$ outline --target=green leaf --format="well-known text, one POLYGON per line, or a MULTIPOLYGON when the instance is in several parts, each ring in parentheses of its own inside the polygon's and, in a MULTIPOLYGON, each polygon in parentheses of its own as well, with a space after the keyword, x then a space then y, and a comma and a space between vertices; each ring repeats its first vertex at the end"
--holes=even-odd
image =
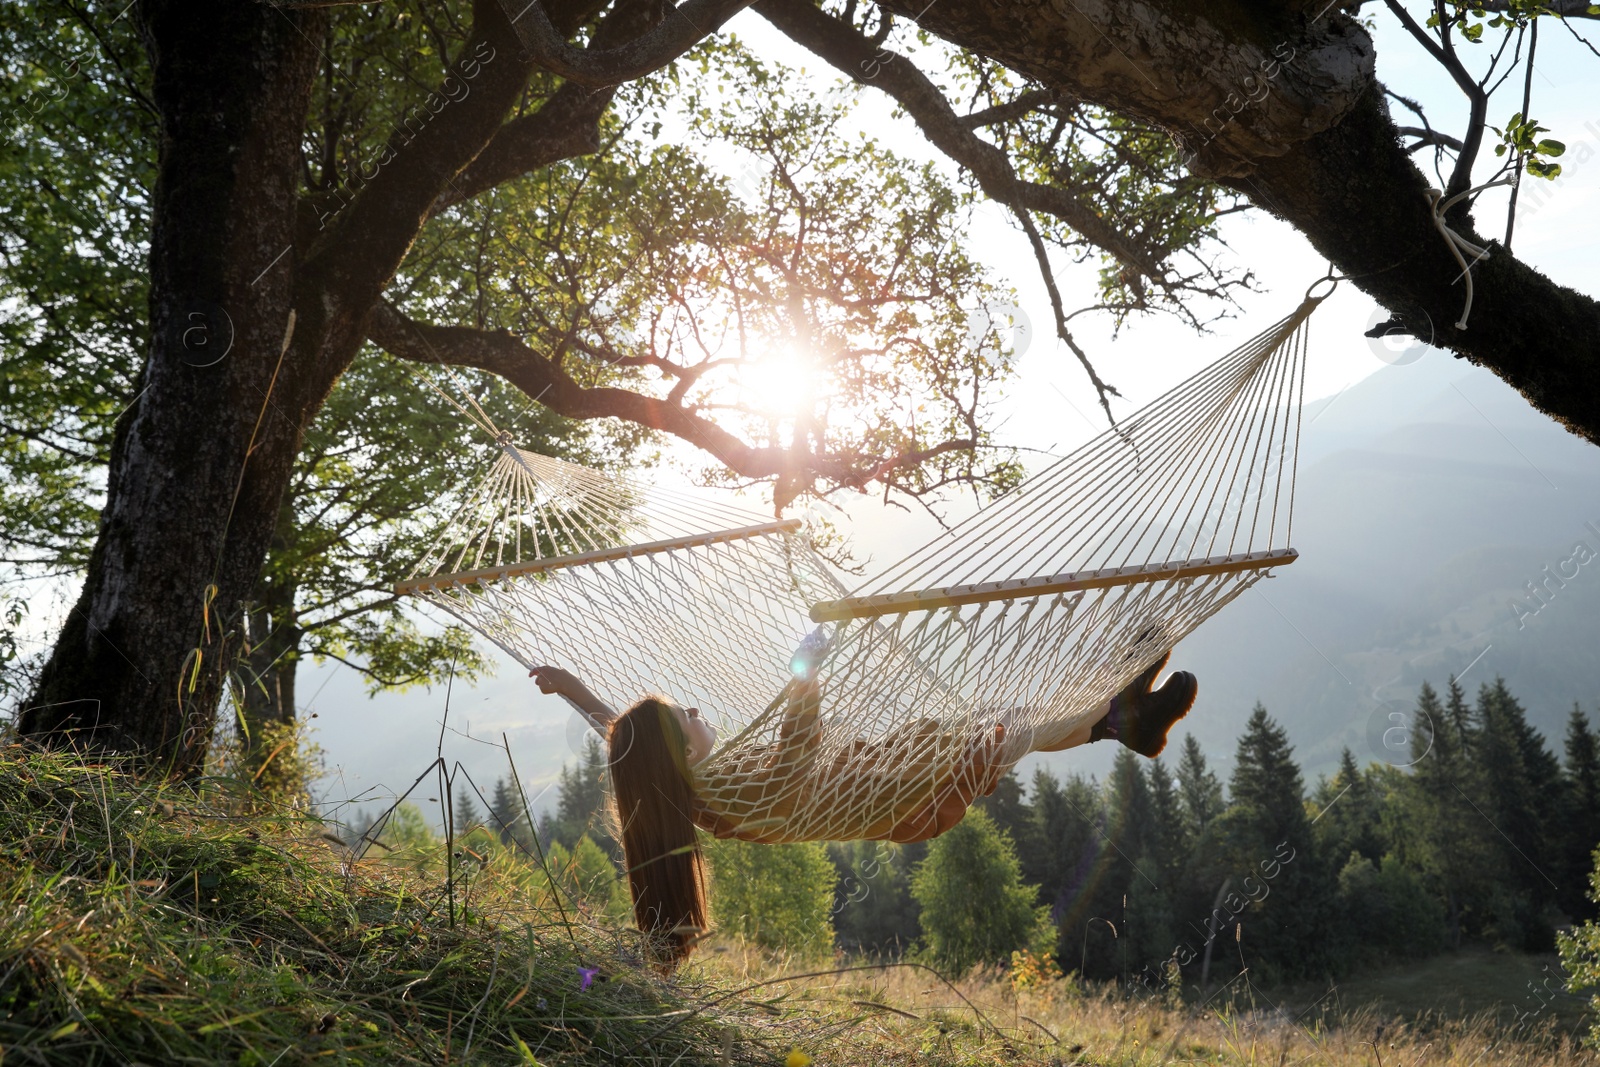
POLYGON ((1552 139, 1545 139, 1538 142, 1536 146, 1536 151, 1541 154, 1555 157, 1563 154, 1566 146, 1563 142, 1552 139))
POLYGON ((527 1067, 542 1067, 533 1052, 513 1029, 510 1033, 517 1051, 522 1058, 522 1063, 527 1067))

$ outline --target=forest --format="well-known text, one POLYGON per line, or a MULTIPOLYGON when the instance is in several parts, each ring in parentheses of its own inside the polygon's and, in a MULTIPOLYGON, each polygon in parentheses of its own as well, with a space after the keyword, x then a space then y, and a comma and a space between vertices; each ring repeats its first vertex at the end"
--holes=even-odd
MULTIPOLYGON (((1185 983, 1206 990, 1248 968, 1258 982, 1338 977, 1372 964, 1421 959, 1474 944, 1528 953, 1553 951, 1559 929, 1597 915, 1586 889, 1600 830, 1600 752, 1589 716, 1574 705, 1558 756, 1502 679, 1481 686, 1473 698, 1452 678, 1442 694, 1424 683, 1409 726, 1410 765, 1360 761, 1347 747, 1335 773, 1307 784, 1285 732, 1258 703, 1240 739, 1225 783, 1191 734, 1152 762, 1121 749, 1107 780, 1038 769, 1025 787, 1014 771, 957 829, 931 842, 900 846, 877 842, 752 847, 723 841, 714 852, 714 907, 720 928, 773 948, 818 948, 818 928, 831 926, 832 948, 868 959, 930 958, 959 971, 978 963, 1007 968, 1019 951, 1090 979, 1163 990, 1177 965, 1185 983), (832 894, 791 889, 827 881, 832 894)), ((483 810, 463 791, 455 806, 457 825, 485 824, 575 872, 571 882, 591 896, 617 880, 599 861, 619 855, 609 827, 601 749, 591 744, 587 758, 562 771, 556 806, 530 834, 511 787, 500 781, 483 810)))

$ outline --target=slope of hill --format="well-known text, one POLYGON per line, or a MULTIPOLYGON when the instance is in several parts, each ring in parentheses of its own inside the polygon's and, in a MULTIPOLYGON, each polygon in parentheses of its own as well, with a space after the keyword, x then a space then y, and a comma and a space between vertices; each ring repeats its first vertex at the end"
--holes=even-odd
POLYGON ((1308 406, 1294 522, 1300 560, 1240 599, 1180 646, 1174 661, 1200 674, 1203 695, 1188 724, 1211 753, 1226 759, 1252 705, 1259 699, 1287 727, 1310 774, 1329 768, 1348 744, 1358 757, 1403 762, 1390 713, 1409 713, 1424 679, 1441 688, 1453 673, 1470 692, 1500 674, 1529 709, 1531 721, 1557 743, 1574 700, 1593 712, 1600 687, 1600 452, 1534 412, 1500 380, 1435 350, 1413 365, 1383 369, 1332 400, 1308 406))

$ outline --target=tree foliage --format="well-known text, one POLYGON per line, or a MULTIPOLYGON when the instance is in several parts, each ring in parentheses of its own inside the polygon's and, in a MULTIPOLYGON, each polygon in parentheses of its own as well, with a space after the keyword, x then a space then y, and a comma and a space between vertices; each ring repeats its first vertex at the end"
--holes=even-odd
POLYGON ((811 956, 832 953, 834 934, 832 916, 835 870, 823 845, 816 843, 764 845, 729 839, 709 842, 707 852, 711 870, 711 916, 718 931, 768 950, 811 956))
POLYGON ((1044 910, 1034 904, 1035 891, 1021 881, 1021 868, 1011 841, 982 809, 972 809, 956 827, 930 842, 926 858, 917 866, 912 878, 912 893, 918 904, 923 946, 932 963, 958 975, 979 964, 998 966, 1008 963, 1014 951, 1036 948, 1045 924, 1044 910))

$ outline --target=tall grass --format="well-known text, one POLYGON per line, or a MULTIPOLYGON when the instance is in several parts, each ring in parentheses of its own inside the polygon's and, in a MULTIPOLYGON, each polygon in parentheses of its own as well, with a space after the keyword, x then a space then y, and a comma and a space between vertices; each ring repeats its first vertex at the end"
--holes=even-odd
POLYGON ((13 747, 0 752, 0 1063, 291 1064, 317 1059, 374 1064, 772 1062, 757 1042, 722 1039, 733 1022, 693 1010, 696 991, 682 981, 662 981, 639 966, 641 945, 626 930, 561 919, 540 906, 500 856, 458 870, 452 923, 439 864, 354 863, 313 819, 243 803, 227 781, 207 780, 193 786, 142 782, 115 769, 13 747))
MULTIPOLYGON (((1343 1004, 1337 988, 1289 1003, 1249 985, 1248 974, 1203 1003, 1187 1003, 1165 994, 1126 996, 1112 984, 1086 986, 1072 977, 1020 991, 1002 973, 980 970, 953 982, 916 965, 828 972, 795 984, 784 1005, 791 1012, 850 1022, 825 1041, 802 1046, 821 1062, 848 1064, 916 1062, 937 1065, 1004 1063, 1082 1064, 1100 1067, 1153 1067, 1166 1064, 1213 1064, 1231 1067, 1288 1067, 1299 1063, 1335 1067, 1594 1067, 1600 1060, 1549 1017, 1518 1021, 1515 1007, 1460 1016, 1431 1011, 1409 1019, 1362 1004, 1343 1004)), ((802 963, 734 946, 698 966, 728 976, 711 981, 756 983, 781 976, 802 963)))
POLYGON ((1202 1006, 1156 996, 1128 997, 1065 979, 1016 991, 1006 976, 979 972, 954 981, 916 964, 881 967, 762 953, 737 943, 714 943, 667 980, 645 968, 638 935, 575 898, 557 900, 539 868, 487 835, 469 835, 450 858, 428 842, 359 862, 313 818, 268 806, 221 777, 177 785, 138 780, 112 766, 0 746, 0 1065, 27 1064, 429 1064, 766 1064, 936 1065, 1204 1063, 1245 1067, 1315 1063, 1338 1067, 1595 1065, 1596 1060, 1551 1025, 1510 1028, 1504 1018, 1431 1016, 1405 1023, 1323 997, 1310 1010, 1281 1008, 1239 981, 1202 1006))

